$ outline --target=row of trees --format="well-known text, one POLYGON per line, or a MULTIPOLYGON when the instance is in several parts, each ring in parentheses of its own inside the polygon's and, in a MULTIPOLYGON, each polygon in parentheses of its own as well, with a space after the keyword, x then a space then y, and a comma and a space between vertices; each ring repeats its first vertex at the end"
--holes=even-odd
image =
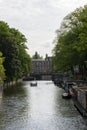
POLYGON ((56 33, 57 34, 55 39, 54 41, 56 44, 53 50, 53 62, 55 70, 71 70, 74 74, 74 68, 77 67, 82 74, 84 66, 86 69, 87 53, 87 5, 83 6, 85 7, 81 7, 77 9, 73 12, 69 14, 64 18, 62 23, 60 29, 57 30, 56 33))
POLYGON ((27 41, 24 35, 18 30, 14 28, 10 28, 8 24, 3 21, 0 21, 0 53, 1 51, 0 56, 0 68, 3 68, 2 69, 2 70, 0 69, 0 74, 0 78, 4 78, 4 76, 6 81, 11 81, 16 80, 22 77, 24 74, 29 73, 30 69, 31 59, 28 53, 27 52, 27 48, 25 44, 27 41), (3 54, 4 59, 4 63, 3 60, 2 55, 3 54), (4 67, 2 67, 2 64, 3 64, 4 67), (3 74, 2 73, 3 70, 3 74))

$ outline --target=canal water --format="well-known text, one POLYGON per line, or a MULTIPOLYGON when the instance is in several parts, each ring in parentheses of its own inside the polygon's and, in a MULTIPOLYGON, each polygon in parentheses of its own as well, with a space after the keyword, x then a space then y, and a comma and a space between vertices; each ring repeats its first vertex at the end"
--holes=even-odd
POLYGON ((37 87, 31 87, 29 81, 26 82, 26 81, 19 85, 12 87, 14 88, 11 87, 3 92, 2 97, 1 99, 0 97, 0 130, 87 130, 87 119, 82 117, 74 106, 73 103, 72 99, 68 100, 62 99, 62 98, 61 94, 65 91, 60 88, 56 86, 51 82, 53 81, 38 81, 38 83, 37 87))

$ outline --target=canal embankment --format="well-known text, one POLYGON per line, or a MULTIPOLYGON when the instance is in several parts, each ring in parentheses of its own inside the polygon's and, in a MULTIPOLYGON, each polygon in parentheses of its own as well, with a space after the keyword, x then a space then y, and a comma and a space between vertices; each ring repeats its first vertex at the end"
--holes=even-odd
POLYGON ((0 85, 0 89, 2 92, 4 88, 5 89, 11 86, 13 86, 17 84, 22 82, 22 79, 19 79, 15 81, 5 82, 4 83, 0 85))

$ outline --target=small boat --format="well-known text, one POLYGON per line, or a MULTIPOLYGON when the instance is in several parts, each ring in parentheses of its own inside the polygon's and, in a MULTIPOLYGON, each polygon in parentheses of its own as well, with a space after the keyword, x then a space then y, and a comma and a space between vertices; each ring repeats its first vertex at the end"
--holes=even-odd
POLYGON ((37 86, 37 82, 32 82, 31 81, 30 86, 37 86))
POLYGON ((62 94, 62 98, 66 99, 70 99, 71 97, 71 95, 70 94, 65 92, 65 93, 62 94))

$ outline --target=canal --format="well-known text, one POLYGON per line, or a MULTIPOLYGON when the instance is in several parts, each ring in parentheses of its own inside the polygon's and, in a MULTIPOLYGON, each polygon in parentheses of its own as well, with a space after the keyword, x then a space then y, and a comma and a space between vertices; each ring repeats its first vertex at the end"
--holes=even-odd
POLYGON ((0 97, 0 130, 87 130, 87 119, 82 117, 74 106, 73 103, 72 99, 68 100, 62 99, 62 96, 61 96, 64 91, 60 88, 56 86, 51 82, 53 81, 38 81, 38 83, 37 87, 30 87, 30 83, 28 80, 26 83, 26 81, 19 85, 12 87, 14 88, 11 87, 3 92, 2 97, 1 99, 0 97))

